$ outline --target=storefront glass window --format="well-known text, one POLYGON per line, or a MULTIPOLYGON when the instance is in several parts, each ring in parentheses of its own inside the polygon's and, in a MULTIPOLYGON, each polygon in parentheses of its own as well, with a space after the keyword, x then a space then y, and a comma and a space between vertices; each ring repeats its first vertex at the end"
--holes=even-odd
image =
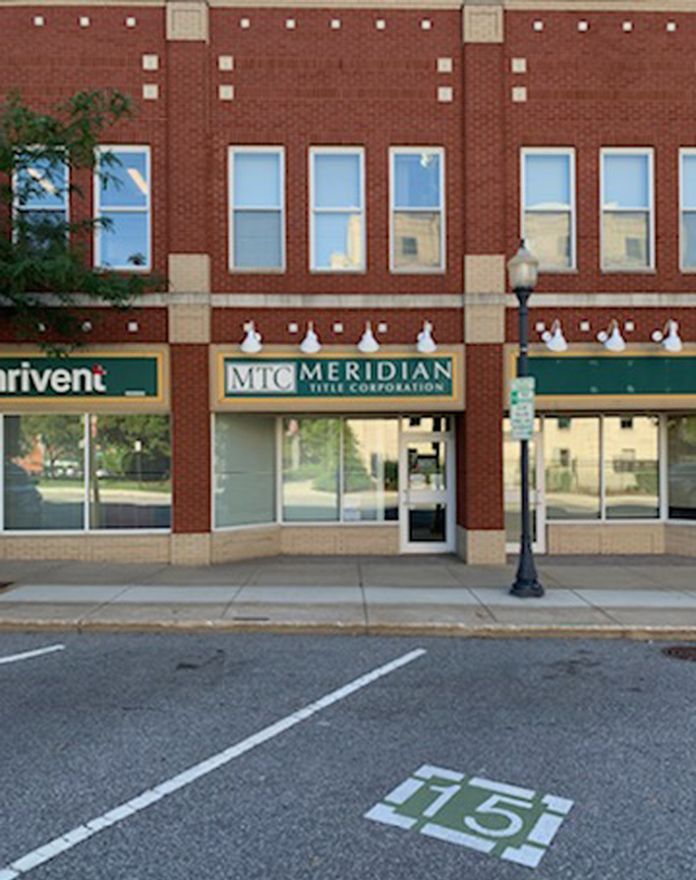
POLYGON ((168 415, 93 415, 90 419, 90 529, 165 529, 171 527, 171 447, 168 415))
POLYGON ((546 505, 547 519, 552 520, 592 520, 600 518, 600 492, 599 417, 545 417, 544 422, 544 450, 546 505))
POLYGON ((17 415, 4 417, 4 527, 8 530, 78 530, 84 528, 85 486, 84 461, 84 422, 81 416, 59 415, 17 415))
POLYGON ((343 500, 343 522, 398 520, 398 423, 395 419, 346 419, 343 424, 344 489, 343 500))
POLYGON ((603 421, 604 474, 605 511, 608 519, 654 518, 659 515, 658 478, 658 418, 649 416, 617 417, 607 415, 603 421))
POLYGON ((339 521, 339 507, 341 420, 336 418, 290 418, 283 419, 282 434, 283 472, 282 479, 283 519, 288 522, 319 521, 339 521))
POLYGON ((274 522, 276 515, 276 493, 275 437, 276 421, 274 416, 247 414, 243 415, 218 414, 215 421, 215 524, 218 528, 274 522))
POLYGON ((668 448, 668 514, 671 519, 696 519, 696 416, 669 416, 667 422, 668 448))

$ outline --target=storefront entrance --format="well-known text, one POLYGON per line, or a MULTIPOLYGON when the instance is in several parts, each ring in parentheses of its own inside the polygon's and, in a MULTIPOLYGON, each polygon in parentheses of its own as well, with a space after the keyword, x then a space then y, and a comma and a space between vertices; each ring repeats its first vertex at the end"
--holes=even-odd
POLYGON ((455 542, 455 444, 450 419, 445 417, 417 417, 404 419, 400 440, 399 472, 400 496, 400 550, 406 553, 430 553, 453 552, 455 542))

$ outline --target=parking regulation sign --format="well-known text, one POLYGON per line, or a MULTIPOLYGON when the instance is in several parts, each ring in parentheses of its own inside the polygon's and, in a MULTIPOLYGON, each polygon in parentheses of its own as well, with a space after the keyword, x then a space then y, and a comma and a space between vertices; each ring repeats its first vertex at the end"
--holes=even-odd
POLYGON ((535 381, 534 377, 516 377, 511 380, 510 405, 510 414, 511 434, 513 440, 531 440, 534 432, 535 408, 535 381))

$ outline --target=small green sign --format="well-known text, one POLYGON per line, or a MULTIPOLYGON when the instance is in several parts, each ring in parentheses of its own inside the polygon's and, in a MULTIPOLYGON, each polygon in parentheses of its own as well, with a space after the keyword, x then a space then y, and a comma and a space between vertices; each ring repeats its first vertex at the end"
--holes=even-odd
POLYGON ((537 867, 573 804, 571 800, 479 777, 467 777, 459 772, 425 763, 365 814, 365 818, 469 848, 528 867, 537 867))
POLYGON ((452 397, 454 384, 452 356, 435 357, 390 357, 276 358, 270 359, 225 357, 223 383, 225 399, 290 397, 301 398, 372 397, 452 397))
POLYGON ((158 356, 104 356, 97 354, 70 357, 24 356, 0 357, 0 398, 21 399, 27 398, 50 399, 100 398, 145 399, 158 398, 160 394, 159 361, 158 356))
POLYGON ((510 405, 510 413, 511 435, 513 440, 531 440, 534 430, 535 408, 534 402, 535 382, 534 377, 518 377, 511 380, 510 405))

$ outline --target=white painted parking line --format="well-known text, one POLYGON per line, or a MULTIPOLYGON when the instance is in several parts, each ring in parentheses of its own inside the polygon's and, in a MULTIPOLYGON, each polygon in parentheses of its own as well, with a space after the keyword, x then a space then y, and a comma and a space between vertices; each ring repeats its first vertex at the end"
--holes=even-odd
POLYGON ((52 840, 18 858, 5 868, 0 870, 0 880, 15 880, 40 865, 67 851, 106 828, 116 824, 144 809, 163 798, 220 768, 237 758, 374 682, 419 658, 426 653, 425 649, 416 649, 361 676, 239 742, 150 789, 145 790, 132 799, 52 840))
MULTIPOLYGON (((51 646, 4 657, 0 657, 0 665, 25 660, 66 649, 64 644, 57 644, 51 646)), ((0 874, 0 880, 2 880, 2 874, 0 874)))

